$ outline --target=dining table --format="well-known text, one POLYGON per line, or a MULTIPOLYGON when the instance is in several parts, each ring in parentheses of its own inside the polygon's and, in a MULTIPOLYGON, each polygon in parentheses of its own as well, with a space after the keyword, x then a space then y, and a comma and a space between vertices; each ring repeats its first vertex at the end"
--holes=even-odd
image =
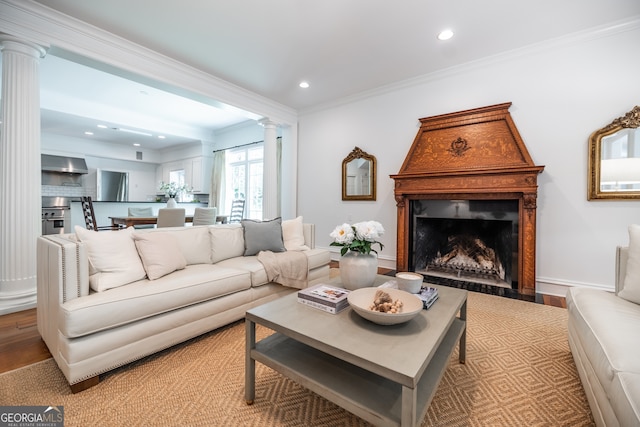
MULTIPOLYGON (((157 224, 158 217, 156 216, 137 217, 131 216, 110 216, 112 226, 124 225, 126 227, 134 226, 139 225, 153 225, 157 224)), ((215 222, 226 223, 228 216, 226 215, 218 215, 215 222)), ((193 223, 193 215, 185 215, 185 223, 193 223)))

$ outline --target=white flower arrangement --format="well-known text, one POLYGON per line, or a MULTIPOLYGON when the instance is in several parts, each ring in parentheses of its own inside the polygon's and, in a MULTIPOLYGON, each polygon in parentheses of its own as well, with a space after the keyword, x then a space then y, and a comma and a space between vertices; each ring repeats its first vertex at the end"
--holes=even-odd
POLYGON ((364 254, 368 254, 372 251, 378 253, 371 246, 377 243, 382 251, 384 245, 376 239, 384 235, 384 228, 379 222, 373 221, 366 221, 357 223, 352 225, 345 223, 336 227, 330 234, 334 241, 329 246, 341 246, 341 256, 350 251, 359 252, 364 254))
POLYGON ((187 193, 192 190, 186 185, 180 185, 174 182, 166 183, 163 180, 160 184, 160 191, 163 191, 167 197, 174 198, 183 193, 187 193))

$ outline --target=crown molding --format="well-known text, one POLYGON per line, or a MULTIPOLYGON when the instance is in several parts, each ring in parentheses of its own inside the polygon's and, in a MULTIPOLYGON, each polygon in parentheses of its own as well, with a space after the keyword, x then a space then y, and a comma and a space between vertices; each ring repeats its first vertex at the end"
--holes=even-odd
POLYGON ((326 110, 403 89, 434 82, 459 74, 465 73, 476 69, 526 56, 559 48, 578 44, 593 40, 609 37, 617 34, 640 29, 640 15, 634 15, 629 18, 557 38, 519 48, 429 73, 392 83, 335 100, 298 110, 298 117, 326 110))
POLYGON ((116 70, 121 71, 124 77, 137 79, 146 84, 222 108, 233 109, 254 120, 266 118, 283 125, 289 125, 297 123, 297 112, 293 109, 154 51, 79 20, 68 16, 31 0, 0 0, 0 32, 40 45, 52 54, 96 67, 103 67, 112 72, 116 70))

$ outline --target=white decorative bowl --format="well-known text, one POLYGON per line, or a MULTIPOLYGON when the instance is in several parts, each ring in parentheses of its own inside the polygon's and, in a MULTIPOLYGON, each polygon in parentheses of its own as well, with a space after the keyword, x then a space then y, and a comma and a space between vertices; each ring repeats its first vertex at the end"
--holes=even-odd
POLYGON ((422 286, 424 277, 420 274, 412 272, 399 272, 395 275, 398 286, 398 289, 403 290, 410 293, 415 294, 419 293, 422 286))
POLYGON ((347 297, 349 304, 357 314, 366 319, 377 324, 384 325, 392 325, 407 322, 417 315, 423 308, 423 301, 417 296, 398 289, 386 288, 369 287, 355 290, 350 292, 347 297), (394 301, 399 299, 403 304, 401 313, 386 313, 370 310, 369 308, 373 303, 375 295, 378 290, 382 290, 388 293, 394 301))

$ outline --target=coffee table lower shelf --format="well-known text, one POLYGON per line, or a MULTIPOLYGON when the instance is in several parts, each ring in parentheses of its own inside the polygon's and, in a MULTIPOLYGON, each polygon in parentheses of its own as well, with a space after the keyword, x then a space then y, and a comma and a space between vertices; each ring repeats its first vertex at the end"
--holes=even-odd
MULTIPOLYGON (((399 426, 410 425, 402 422, 403 385, 333 356, 279 333, 274 334, 257 342, 250 352, 250 358, 267 366, 361 418, 377 426, 399 426)), ((417 384, 417 395, 414 413, 415 425, 420 425, 435 393, 440 380, 446 369, 450 358, 466 327, 466 323, 456 317, 417 384)), ((246 372, 247 390, 255 395, 255 366, 251 372, 246 372)), ((247 325, 249 329, 256 325, 247 325)), ((412 394, 408 393, 405 400, 412 394)), ((246 394, 247 398, 254 397, 246 394)))

